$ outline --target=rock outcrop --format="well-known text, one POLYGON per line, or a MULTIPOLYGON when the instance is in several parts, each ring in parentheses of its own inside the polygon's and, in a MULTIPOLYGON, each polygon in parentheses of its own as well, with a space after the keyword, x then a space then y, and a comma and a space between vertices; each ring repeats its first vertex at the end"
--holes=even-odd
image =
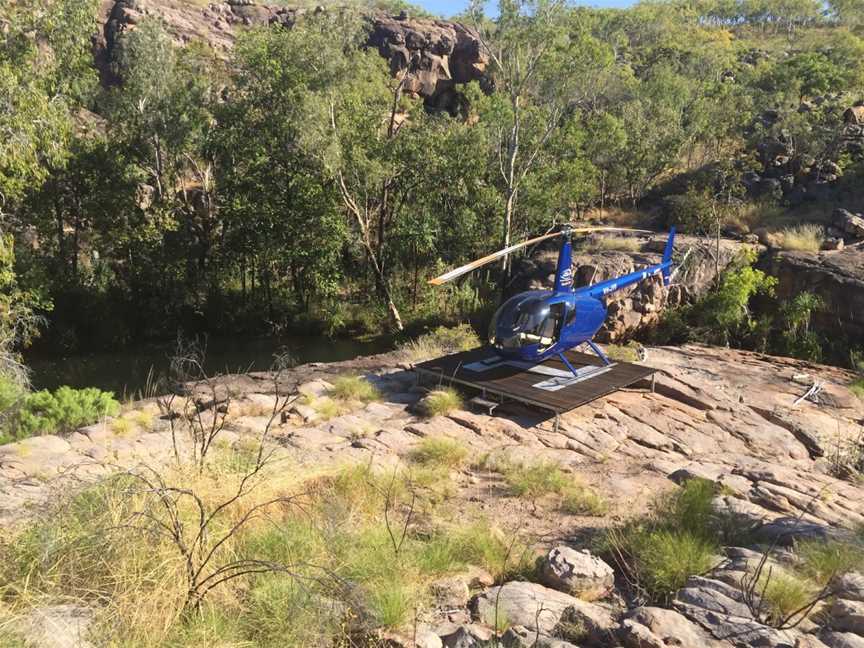
MULTIPOLYGON (((590 519, 590 526, 607 525, 644 512, 657 496, 694 477, 718 484, 714 505, 757 542, 776 547, 770 568, 780 570, 795 539, 847 539, 864 521, 864 491, 855 471, 841 468, 864 453, 864 402, 847 389, 854 375, 838 368, 726 349, 690 346, 648 349, 647 363, 658 369, 653 392, 648 385, 614 393, 561 416, 557 427, 544 414, 510 404, 497 408, 495 417, 465 410, 421 420, 414 409, 423 392, 397 355, 386 355, 327 365, 304 365, 278 376, 279 393, 324 400, 337 375, 362 373, 380 389, 381 401, 357 405, 326 420, 307 421, 296 410, 270 424, 275 388, 274 377, 263 373, 221 377, 215 392, 188 392, 208 413, 223 412, 231 425, 219 435, 219 445, 241 449, 267 429, 275 457, 300 470, 306 465, 316 471, 352 463, 391 469, 426 437, 455 439, 474 456, 505 455, 509 462, 550 462, 608 500, 609 515, 590 519), (799 399, 816 380, 825 384, 817 402, 799 399)), ((709 574, 691 577, 673 598, 673 609, 633 607, 615 594, 610 565, 579 549, 587 519, 521 500, 506 490, 492 470, 465 467, 452 473, 448 507, 481 506, 483 513, 505 525, 528 514, 531 537, 547 549, 539 573, 546 585, 515 580, 497 584, 482 570, 449 575, 431 583, 429 609, 410 639, 388 633, 386 646, 469 647, 489 645, 496 622, 511 626, 501 639, 503 646, 562 648, 595 646, 727 648, 753 646, 796 648, 862 645, 864 628, 861 574, 849 573, 837 579, 838 597, 816 620, 789 630, 775 630, 756 617, 741 591, 741 577, 759 563, 762 554, 750 547, 729 547, 709 574)), ((61 490, 68 491, 126 466, 173 462, 172 440, 166 417, 149 401, 135 407, 152 410, 152 424, 130 429, 104 421, 64 437, 44 436, 0 446, 0 523, 8 526, 44 512, 61 490)), ((49 614, 84 627, 91 615, 87 609, 47 606, 31 614, 34 625, 49 614)))
POLYGON ((777 297, 782 300, 791 298, 804 291, 812 292, 822 299, 824 308, 815 312, 812 317, 815 328, 825 331, 831 331, 833 336, 842 335, 851 341, 864 340, 864 248, 858 246, 841 250, 816 253, 775 251, 765 259, 763 265, 768 272, 778 278, 777 297))
MULTIPOLYGON (((469 27, 450 21, 408 17, 405 12, 395 17, 376 12, 368 14, 369 31, 366 46, 373 48, 389 61, 393 76, 405 74, 403 86, 406 92, 423 99, 430 108, 455 111, 461 106, 457 85, 484 79, 488 61, 475 32, 469 27)), ((292 27, 307 14, 325 11, 323 7, 308 10, 302 7, 260 4, 247 0, 231 0, 201 4, 177 0, 105 0, 102 13, 102 34, 95 40, 96 60, 106 82, 116 82, 109 64, 116 59, 124 36, 147 18, 160 19, 179 46, 194 42, 202 43, 218 56, 226 59, 240 30, 255 26, 292 27)))
MULTIPOLYGON (((680 261, 687 253, 687 261, 676 275, 674 285, 667 290, 659 280, 648 281, 613 294, 608 301, 608 316, 596 339, 602 342, 613 342, 626 338, 639 330, 655 324, 666 307, 679 305, 700 297, 709 289, 718 270, 722 271, 732 263, 743 250, 759 246, 728 239, 721 239, 718 256, 712 244, 708 250, 705 240, 692 236, 680 235, 675 239, 680 261)), ((635 238, 639 246, 637 251, 606 249, 591 249, 592 239, 587 239, 588 251, 574 251, 572 264, 574 283, 577 287, 589 285, 660 262, 666 236, 655 236, 648 238, 635 238)), ((520 260, 514 266, 515 279, 509 288, 512 293, 532 289, 549 289, 553 286, 558 252, 556 245, 548 245, 537 251, 532 257, 520 260)))

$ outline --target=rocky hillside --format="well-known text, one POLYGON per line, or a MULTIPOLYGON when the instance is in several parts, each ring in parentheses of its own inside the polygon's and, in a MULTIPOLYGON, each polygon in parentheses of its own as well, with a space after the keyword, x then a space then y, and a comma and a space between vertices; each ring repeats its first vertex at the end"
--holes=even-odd
MULTIPOLYGON (((448 21, 410 17, 404 12, 396 17, 374 12, 365 18, 371 23, 367 46, 375 49, 388 60, 394 75, 407 70, 404 85, 405 91, 424 100, 430 107, 454 110, 458 104, 455 85, 483 79, 487 64, 486 54, 482 52, 475 31, 463 25, 448 21)), ((308 11, 322 11, 322 6, 311 10, 275 5, 258 4, 249 0, 233 0, 200 4, 183 0, 107 0, 102 7, 102 34, 96 39, 96 59, 106 81, 112 81, 110 62, 116 58, 124 34, 134 29, 143 20, 150 18, 161 20, 179 45, 185 45, 194 41, 205 45, 219 56, 225 57, 242 29, 257 26, 272 26, 290 29, 308 11)))
MULTIPOLYGON (((617 646, 662 648, 676 646, 856 647, 863 644, 861 574, 844 575, 844 586, 797 627, 776 629, 765 623, 742 584, 759 563, 761 547, 774 546, 767 559, 779 571, 797 560, 787 548, 805 539, 846 539, 864 523, 864 491, 860 483, 864 405, 847 387, 854 376, 836 368, 730 350, 691 346, 649 349, 647 362, 659 370, 653 392, 646 386, 613 394, 563 416, 559 430, 541 413, 512 405, 497 409, 495 418, 465 409, 430 417, 416 407, 426 391, 397 356, 382 356, 333 365, 306 365, 279 377, 279 392, 304 396, 268 431, 276 458, 294 474, 352 464, 384 469, 412 460, 427 441, 463 448, 471 462, 454 463, 448 476, 446 503, 461 519, 481 513, 524 541, 539 558, 535 581, 497 580, 481 569, 449 576, 431 584, 433 593, 410 625, 376 629, 383 646, 494 646, 494 619, 501 615, 504 646, 617 646), (599 532, 646 512, 651 502, 697 476, 716 485, 715 511, 748 532, 704 573, 694 574, 665 606, 645 605, 633 596, 619 564, 604 561, 588 551, 599 532), (591 506, 566 513, 551 490, 527 497, 514 490, 504 466, 545 466, 597 495, 591 506), (382 399, 335 412, 324 406, 339 375, 361 372, 380 389, 382 399), (816 396, 803 398, 815 384, 821 387, 816 396)), ((0 448, 0 504, 4 525, 28 523, 47 501, 125 467, 167 465, 174 453, 169 418, 148 401, 123 415, 124 426, 112 421, 84 428, 68 437, 39 436, 0 448)), ((268 428, 276 397, 268 374, 220 378, 215 401, 205 389, 197 397, 203 411, 228 418, 218 444, 241 451, 268 428)), ((81 641, 63 645, 85 646, 90 622, 100 609, 45 599, 29 611, 19 623, 35 646, 57 646, 43 628, 46 618, 81 641)), ((412 538, 433 522, 426 513, 406 523, 412 538)))

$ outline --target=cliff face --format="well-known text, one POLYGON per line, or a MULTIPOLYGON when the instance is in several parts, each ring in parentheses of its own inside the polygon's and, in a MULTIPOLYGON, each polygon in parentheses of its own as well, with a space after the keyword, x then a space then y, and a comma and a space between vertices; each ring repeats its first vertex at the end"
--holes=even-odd
POLYGON ((813 314, 814 324, 822 331, 843 335, 855 345, 864 340, 864 247, 850 248, 842 250, 817 253, 799 252, 776 252, 767 259, 766 265, 769 272, 778 278, 777 294, 780 299, 789 299, 804 291, 812 292, 822 299, 824 307, 813 314))
MULTIPOLYGON (((429 19, 412 19, 403 13, 396 17, 377 13, 368 16, 369 33, 366 45, 376 50, 389 61, 393 76, 407 72, 404 84, 405 91, 422 99, 432 108, 455 111, 460 103, 456 85, 483 79, 487 68, 487 60, 475 31, 459 23, 429 19)), ((106 83, 114 82, 109 65, 123 36, 147 18, 160 19, 180 46, 197 41, 209 46, 218 56, 227 57, 240 31, 253 26, 268 26, 290 28, 305 14, 324 11, 323 6, 312 10, 254 3, 250 0, 232 0, 199 4, 186 0, 104 0, 101 16, 102 30, 95 43, 96 60, 106 83)))

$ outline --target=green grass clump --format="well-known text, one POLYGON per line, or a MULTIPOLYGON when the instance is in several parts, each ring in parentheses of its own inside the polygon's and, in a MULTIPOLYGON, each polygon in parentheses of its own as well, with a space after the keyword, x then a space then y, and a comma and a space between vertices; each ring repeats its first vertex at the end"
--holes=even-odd
POLYGON ((714 555, 718 548, 715 543, 699 534, 683 530, 658 530, 645 535, 636 553, 644 576, 643 584, 649 592, 672 594, 686 583, 687 578, 692 575, 705 573, 714 565, 714 555))
POLYGON ((640 361, 640 356, 639 352, 640 346, 637 342, 630 342, 625 345, 608 344, 605 348, 607 356, 614 361, 635 363, 640 361))
POLYGON ((445 437, 429 437, 422 440, 419 445, 410 451, 409 457, 412 462, 423 465, 431 465, 442 466, 453 469, 461 466, 465 461, 468 455, 468 450, 456 440, 445 437))
POLYGON ((854 394, 860 399, 864 400, 864 377, 853 380, 849 387, 850 391, 854 394))
POLYGON ((792 251, 802 251, 817 252, 820 250, 825 238, 824 229, 821 225, 811 224, 803 224, 785 228, 779 232, 778 239, 778 243, 782 249, 792 251))
POLYGON ((563 490, 560 509, 565 512, 574 515, 597 517, 605 515, 609 508, 608 503, 603 497, 591 489, 580 485, 570 485, 563 490))
POLYGON ((120 417, 111 421, 110 426, 113 433, 118 436, 123 437, 129 437, 136 428, 134 421, 129 418, 124 417, 120 417))
POLYGON ((852 571, 864 570, 864 545, 854 542, 830 541, 803 541, 796 544, 795 550, 800 560, 798 571, 819 585, 825 585, 833 578, 852 571))
POLYGON ((0 374, 0 418, 9 410, 13 408, 24 396, 26 392, 22 386, 10 377, 0 374))
POLYGON ((502 470, 502 474, 512 494, 521 497, 525 497, 533 500, 548 494, 561 493, 569 486, 570 480, 555 462, 539 461, 532 463, 507 463, 502 470))
POLYGON ((763 575, 762 582, 758 583, 756 591, 760 593, 761 599, 766 610, 766 618, 770 624, 778 624, 792 613, 802 609, 810 603, 818 593, 818 588, 810 581, 779 569, 772 569, 769 576, 767 570, 763 575))
POLYGON ((423 412, 427 417, 444 416, 464 407, 464 401, 458 391, 451 387, 437 389, 431 392, 421 401, 421 408, 423 412))
POLYGON ((685 483, 674 493, 658 501, 650 515, 609 531, 605 537, 603 550, 623 572, 630 574, 635 587, 653 603, 667 603, 676 590, 683 586, 689 576, 704 573, 714 566, 715 555, 719 553, 722 542, 731 541, 736 529, 730 525, 728 520, 721 520, 714 512, 712 502, 717 490, 711 481, 694 479, 685 483))
POLYGON ((467 324, 462 324, 455 327, 439 327, 405 344, 400 347, 400 355, 408 362, 416 362, 454 353, 473 349, 481 345, 481 341, 471 326, 467 324))
POLYGON ((336 379, 328 393, 331 398, 342 401, 358 401, 366 403, 381 400, 381 395, 377 388, 367 380, 360 376, 344 376, 336 379))

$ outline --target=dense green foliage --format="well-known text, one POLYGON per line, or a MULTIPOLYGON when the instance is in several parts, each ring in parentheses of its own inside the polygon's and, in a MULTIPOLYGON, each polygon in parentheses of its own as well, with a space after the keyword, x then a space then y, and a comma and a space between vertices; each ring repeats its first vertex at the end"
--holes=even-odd
POLYGON ((94 423, 107 416, 116 416, 119 412, 120 406, 111 393, 94 388, 76 389, 65 386, 53 392, 42 390, 27 395, 9 388, 9 383, 0 380, 0 412, 10 412, 6 421, 0 421, 0 443, 43 434, 53 434, 68 433, 82 426, 94 423))
MULTIPOLYGON (((227 62, 197 42, 178 49, 158 22, 146 19, 122 37, 110 66, 122 84, 100 88, 92 64, 89 41, 97 3, 74 0, 28 0, 0 9, 0 133, 0 228, 15 239, 14 275, 0 271, 0 309, 13 302, 49 315, 50 344, 63 348, 117 347, 131 341, 199 331, 273 333, 296 327, 330 334, 367 332, 444 320, 461 321, 486 308, 496 270, 443 290, 427 287, 425 280, 441 269, 567 219, 633 209, 710 234, 732 222, 744 229, 779 210, 775 196, 748 197, 740 178, 759 164, 760 142, 779 137, 791 147, 791 159, 835 164, 853 188, 862 166, 839 146, 842 115, 864 87, 860 3, 836 0, 826 13, 816 0, 756 0, 640 3, 628 10, 596 10, 543 0, 501 1, 497 20, 486 19, 477 5, 462 19, 478 25, 488 48, 490 83, 460 85, 461 105, 454 115, 430 109, 406 94, 379 54, 361 47, 367 24, 350 10, 309 16, 290 29, 245 29, 227 62)), ((741 337, 755 326, 748 319, 722 322, 720 336, 741 337)), ((759 277, 739 275, 728 294, 747 290, 759 277)), ((11 239, 4 238, 0 268, 11 266, 11 239)), ((741 301, 711 307, 738 318, 741 301)))

